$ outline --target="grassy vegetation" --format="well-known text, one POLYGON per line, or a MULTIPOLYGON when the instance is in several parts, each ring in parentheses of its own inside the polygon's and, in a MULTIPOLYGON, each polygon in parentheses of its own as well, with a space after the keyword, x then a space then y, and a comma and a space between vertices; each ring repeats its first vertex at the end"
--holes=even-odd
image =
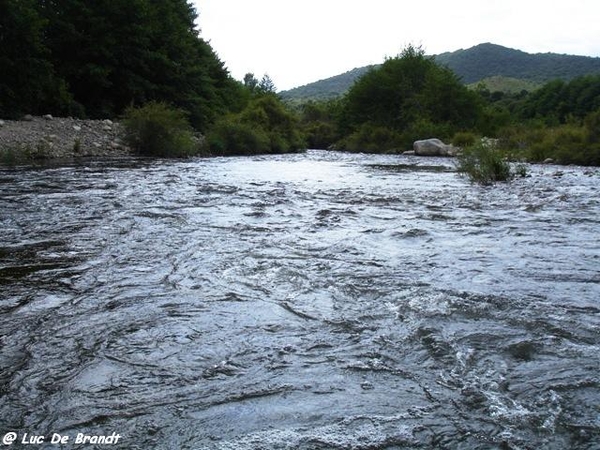
POLYGON ((471 181, 480 184, 487 185, 502 181, 509 181, 512 177, 510 163, 506 161, 501 152, 493 145, 481 141, 476 144, 464 149, 462 153, 458 158, 457 170, 462 174, 466 175, 471 181))
POLYGON ((10 166, 24 164, 30 164, 42 162, 52 158, 51 149, 48 143, 43 140, 34 146, 28 145, 22 145, 0 149, 0 164, 10 166))
POLYGON ((457 132, 452 139, 452 144, 457 147, 463 148, 472 146, 476 143, 478 138, 474 133, 470 132, 457 132))
POLYGON ((549 158, 559 164, 572 164, 588 166, 600 166, 600 110, 587 117, 583 123, 572 123, 553 126, 547 126, 539 123, 523 124, 510 126, 501 131, 499 142, 500 148, 509 158, 536 162, 542 162, 549 158))

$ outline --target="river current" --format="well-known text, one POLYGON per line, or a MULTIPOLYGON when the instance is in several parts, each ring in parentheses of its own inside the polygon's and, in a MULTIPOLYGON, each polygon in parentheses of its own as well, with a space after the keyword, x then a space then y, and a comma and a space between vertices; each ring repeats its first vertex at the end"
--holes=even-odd
MULTIPOLYGON (((295 155, 170 161, 135 159, 91 161, 54 167, 0 169, 0 431, 44 435, 122 435, 120 444, 98 448, 269 449, 600 449, 600 169, 530 165, 528 177, 490 187, 475 186, 455 173, 451 159, 361 155, 312 151, 295 155)), ((94 448, 71 443, 60 448, 94 448)), ((47 443, 27 448, 59 448, 47 443)))

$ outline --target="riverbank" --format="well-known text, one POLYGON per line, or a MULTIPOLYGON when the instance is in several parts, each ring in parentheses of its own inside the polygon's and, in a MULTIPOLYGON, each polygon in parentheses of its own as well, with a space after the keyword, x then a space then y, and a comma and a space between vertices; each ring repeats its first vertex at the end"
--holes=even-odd
POLYGON ((122 139, 123 133, 122 126, 117 122, 110 120, 86 120, 70 118, 57 118, 48 115, 41 117, 27 116, 20 121, 0 120, 0 162, 43 160, 48 159, 69 159, 83 157, 114 157, 131 155, 131 150, 124 144, 122 139))

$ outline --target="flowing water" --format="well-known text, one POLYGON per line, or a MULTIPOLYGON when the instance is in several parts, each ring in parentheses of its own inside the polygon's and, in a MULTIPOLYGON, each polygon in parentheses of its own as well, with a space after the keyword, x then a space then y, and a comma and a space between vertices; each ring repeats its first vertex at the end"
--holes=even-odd
POLYGON ((66 448, 91 448, 71 442, 78 433, 96 435, 121 434, 122 440, 110 448, 263 449, 599 449, 600 441, 600 170, 575 167, 531 166, 529 177, 493 187, 473 186, 455 173, 450 159, 355 155, 310 151, 305 154, 265 157, 200 159, 188 161, 108 160, 59 167, 0 169, 0 433, 47 435, 45 444, 27 448, 59 448, 48 443, 53 432, 72 437, 66 448))

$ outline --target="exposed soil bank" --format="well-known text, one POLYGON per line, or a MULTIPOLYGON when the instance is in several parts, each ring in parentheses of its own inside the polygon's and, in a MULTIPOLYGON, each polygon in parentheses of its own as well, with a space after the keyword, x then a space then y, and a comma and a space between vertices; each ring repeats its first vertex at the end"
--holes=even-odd
POLYGON ((130 155, 131 151, 122 141, 122 129, 121 125, 110 120, 85 120, 69 118, 55 118, 48 115, 43 117, 34 117, 28 116, 23 120, 18 121, 0 120, 0 153, 8 152, 21 154, 30 159, 72 158, 81 157, 112 156, 123 156, 130 155))

